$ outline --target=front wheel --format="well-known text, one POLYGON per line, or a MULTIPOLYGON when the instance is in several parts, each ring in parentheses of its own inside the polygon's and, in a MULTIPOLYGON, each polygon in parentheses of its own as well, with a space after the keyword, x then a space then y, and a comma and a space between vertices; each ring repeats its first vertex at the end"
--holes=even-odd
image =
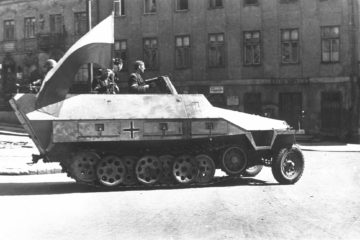
POLYGON ((275 179, 281 184, 293 184, 297 182, 301 177, 303 173, 304 169, 304 158, 302 153, 299 147, 294 145, 292 148, 285 148, 281 149, 275 158, 272 167, 272 172, 275 179))

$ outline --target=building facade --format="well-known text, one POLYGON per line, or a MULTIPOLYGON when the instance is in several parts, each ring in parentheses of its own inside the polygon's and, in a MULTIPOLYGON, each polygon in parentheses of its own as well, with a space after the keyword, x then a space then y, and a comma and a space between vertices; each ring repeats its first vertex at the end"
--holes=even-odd
MULTIPOLYGON (((87 4, 86 0, 64 0, 60 1, 54 0, 0 0, 0 65, 1 69, 0 92, 1 96, 0 101, 0 109, 5 110, 9 109, 8 100, 12 94, 18 91, 27 91, 27 87, 29 83, 43 77, 45 69, 43 67, 46 60, 50 58, 55 60, 59 60, 71 45, 84 34, 88 31, 87 4)), ((77 76, 77 83, 87 85, 88 79, 86 69, 82 69, 77 76)))
MULTIPOLYGON (((106 17, 114 10, 115 18, 115 36, 114 55, 122 58, 126 63, 120 75, 121 85, 126 93, 127 77, 132 70, 132 62, 138 59, 144 60, 146 64, 146 77, 168 74, 180 93, 204 93, 214 105, 222 107, 285 120, 296 129, 304 129, 308 134, 335 137, 343 139, 355 139, 359 134, 359 16, 359 0, 189 0, 91 0, 93 25, 106 17)), ((58 59, 71 44, 86 31, 86 0, 32 0, 28 1, 12 0, 2 0, 0 4, 0 61, 2 68, 0 91, 7 93, 14 91, 14 83, 21 81, 26 82, 42 74, 41 65, 49 57, 58 59)), ((76 80, 79 89, 86 90, 87 72, 85 67, 76 80)))
POLYGON ((285 120, 296 129, 304 129, 309 134, 337 137, 343 139, 356 138, 359 134, 358 73, 359 17, 358 0, 348 0, 220 0, 116 0, 114 1, 100 1, 103 5, 99 15, 104 19, 113 9, 115 13, 115 53, 126 60, 128 72, 132 70, 131 63, 137 59, 143 59, 146 63, 148 76, 168 74, 181 93, 204 93, 214 105, 285 120))

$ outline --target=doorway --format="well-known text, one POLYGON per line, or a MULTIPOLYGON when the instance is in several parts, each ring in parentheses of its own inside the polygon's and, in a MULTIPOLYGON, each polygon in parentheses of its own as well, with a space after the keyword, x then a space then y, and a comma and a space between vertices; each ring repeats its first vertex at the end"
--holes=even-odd
POLYGON ((261 93, 253 92, 248 92, 244 94, 244 112, 251 114, 262 115, 262 108, 261 93))
POLYGON ((329 133, 338 134, 336 133, 340 130, 341 124, 341 103, 342 99, 341 92, 335 91, 333 92, 322 92, 321 95, 321 130, 325 132, 329 133))
POLYGON ((283 93, 279 93, 279 116, 281 120, 285 120, 290 126, 297 130, 301 129, 302 127, 302 93, 298 92, 287 92, 283 93))

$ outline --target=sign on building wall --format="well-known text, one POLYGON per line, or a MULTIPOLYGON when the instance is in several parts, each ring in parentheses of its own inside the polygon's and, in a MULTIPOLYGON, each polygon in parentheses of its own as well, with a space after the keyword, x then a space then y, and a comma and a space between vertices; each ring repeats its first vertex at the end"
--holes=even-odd
POLYGON ((15 42, 4 42, 3 45, 3 51, 6 52, 14 52, 16 50, 16 46, 15 42))
POLYGON ((224 87, 222 86, 210 86, 209 91, 210 94, 223 94, 224 92, 224 87))
POLYGON ((271 84, 274 85, 283 85, 281 84, 290 85, 307 84, 311 83, 309 78, 277 78, 275 79, 271 79, 271 84))

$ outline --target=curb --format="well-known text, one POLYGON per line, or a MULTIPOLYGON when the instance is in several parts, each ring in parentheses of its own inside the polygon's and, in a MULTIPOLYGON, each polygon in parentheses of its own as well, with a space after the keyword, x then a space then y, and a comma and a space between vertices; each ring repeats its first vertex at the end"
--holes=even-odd
POLYGON ((40 163, 37 167, 36 164, 32 165, 22 164, 23 165, 7 166, 0 166, 0 175, 34 175, 47 174, 51 174, 62 173, 62 169, 58 163, 40 163), (48 166, 45 165, 49 164, 48 165, 48 166))
POLYGON ((62 173, 61 169, 56 169, 36 170, 35 169, 33 170, 15 169, 2 169, 4 170, 0 170, 0 175, 7 176, 25 175, 34 175, 51 174, 55 174, 62 173))
POLYGON ((301 149, 302 151, 311 152, 327 152, 331 153, 340 152, 360 152, 360 150, 332 150, 318 149, 302 148, 301 149))
POLYGON ((32 175, 51 174, 55 174, 62 173, 62 169, 59 163, 48 163, 38 162, 40 163, 28 165, 27 163, 23 163, 9 164, 0 165, 0 175, 32 175))
POLYGON ((13 124, 2 122, 0 122, 0 134, 11 135, 18 135, 16 134, 23 135, 28 135, 28 134, 22 126, 22 125, 17 124, 13 124))
POLYGON ((0 130, 0 135, 4 135, 15 136, 25 136, 23 137, 30 136, 26 133, 18 132, 11 131, 7 131, 1 130, 1 127, 0 130))
POLYGON ((332 146, 328 146, 314 145, 315 146, 303 145, 299 144, 300 149, 303 151, 323 152, 360 152, 360 145, 358 144, 337 145, 332 146))

